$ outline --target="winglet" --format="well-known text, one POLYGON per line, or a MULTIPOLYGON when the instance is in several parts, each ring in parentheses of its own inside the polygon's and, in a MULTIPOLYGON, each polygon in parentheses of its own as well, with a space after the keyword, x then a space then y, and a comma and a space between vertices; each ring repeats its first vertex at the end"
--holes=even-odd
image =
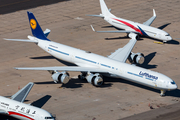
POLYGON ((93 31, 95 32, 95 30, 92 25, 90 25, 93 31))
POLYGON ((155 9, 153 9, 153 16, 156 16, 155 9))
POLYGON ((143 23, 145 25, 150 26, 155 19, 156 18, 156 14, 154 8, 153 10, 153 15, 150 19, 143 23))
POLYGON ((31 82, 29 83, 24 87, 12 96, 11 95, 11 99, 21 102, 25 102, 24 101, 32 88, 34 84, 34 83, 31 82))
POLYGON ((29 20, 30 27, 32 32, 33 36, 37 37, 38 39, 50 41, 44 34, 38 22, 32 12, 27 11, 28 16, 29 20))

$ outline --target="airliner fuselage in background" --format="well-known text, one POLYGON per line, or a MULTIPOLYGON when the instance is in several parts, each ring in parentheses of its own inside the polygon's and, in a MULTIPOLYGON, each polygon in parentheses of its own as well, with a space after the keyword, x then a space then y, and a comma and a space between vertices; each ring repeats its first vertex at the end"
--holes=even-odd
POLYGON ((5 39, 8 40, 17 41, 32 42, 36 43, 39 47, 55 57, 68 62, 76 64, 78 66, 68 66, 46 67, 33 67, 15 68, 21 70, 46 70, 52 73, 52 78, 56 84, 57 82, 66 83, 69 81, 69 75, 68 71, 79 71, 83 73, 78 78, 86 78, 87 81, 95 86, 101 86, 103 83, 103 76, 107 76, 126 79, 127 80, 141 84, 161 90, 161 95, 165 95, 164 94, 166 90, 173 90, 177 88, 177 86, 173 80, 166 76, 160 73, 152 71, 139 67, 125 63, 128 58, 132 63, 137 64, 143 63, 144 59, 142 53, 135 53, 131 52, 137 40, 136 39, 137 34, 131 33, 131 40, 124 47, 117 50, 109 56, 107 57, 102 56, 89 52, 58 43, 48 40, 47 36, 51 30, 46 30, 44 33, 38 23, 34 16, 32 12, 27 12, 28 14, 31 29, 34 36, 28 36, 29 40, 15 39, 5 39))
POLYGON ((104 1, 105 0, 100 0, 101 12, 103 13, 99 15, 89 15, 87 16, 92 16, 101 17, 110 24, 116 27, 125 30, 111 31, 95 31, 98 32, 103 32, 108 33, 106 32, 115 33, 128 33, 128 34, 130 38, 130 33, 135 33, 139 35, 142 35, 157 39, 162 41, 165 42, 172 40, 172 37, 166 32, 160 29, 153 27, 150 26, 155 19, 156 18, 156 14, 154 8, 153 11, 153 16, 148 20, 142 24, 128 20, 121 18, 119 18, 112 14, 108 9, 104 1))
POLYGON ((28 94, 32 87, 34 83, 29 83, 23 88, 11 97, 11 99, 1 96, 0 97, 0 114, 3 114, 8 115, 21 120, 54 120, 54 117, 48 112, 40 108, 33 106, 32 106, 29 104, 27 104, 23 103, 28 94))

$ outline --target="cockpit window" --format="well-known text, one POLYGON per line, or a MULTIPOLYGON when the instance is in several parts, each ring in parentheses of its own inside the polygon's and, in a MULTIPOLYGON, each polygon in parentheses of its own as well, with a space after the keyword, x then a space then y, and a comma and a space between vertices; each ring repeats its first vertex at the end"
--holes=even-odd
POLYGON ((175 84, 174 80, 172 83, 171 81, 171 84, 175 84))
POLYGON ((54 117, 45 117, 45 119, 54 119, 54 117))
POLYGON ((170 36, 170 34, 166 34, 165 36, 170 36))

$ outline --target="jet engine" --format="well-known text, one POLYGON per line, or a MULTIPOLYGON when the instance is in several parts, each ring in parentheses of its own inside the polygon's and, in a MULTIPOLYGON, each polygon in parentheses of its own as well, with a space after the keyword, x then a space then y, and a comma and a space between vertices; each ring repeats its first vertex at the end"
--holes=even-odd
POLYGON ((137 64, 143 64, 144 62, 144 55, 141 53, 134 53, 132 51, 129 57, 129 61, 132 63, 137 64))
POLYGON ((139 35, 134 33, 131 33, 127 34, 129 38, 130 38, 138 40, 139 39, 139 35))
POLYGON ((60 83, 64 83, 65 84, 69 82, 69 74, 66 72, 54 72, 56 73, 52 74, 52 78, 56 84, 57 83, 59 82, 60 83))
POLYGON ((103 80, 102 76, 98 73, 94 74, 90 73, 90 74, 86 76, 87 81, 93 85, 97 87, 101 86, 103 84, 103 80))

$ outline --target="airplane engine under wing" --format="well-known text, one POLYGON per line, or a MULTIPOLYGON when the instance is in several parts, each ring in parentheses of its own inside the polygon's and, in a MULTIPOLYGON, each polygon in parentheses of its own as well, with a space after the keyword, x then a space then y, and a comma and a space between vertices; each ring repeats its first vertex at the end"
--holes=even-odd
POLYGON ((130 33, 129 32, 128 37, 133 39, 133 38, 137 40, 138 38, 139 40, 139 35, 135 33, 130 33))
POLYGON ((143 64, 144 62, 144 55, 141 53, 135 53, 131 52, 129 59, 130 62, 136 64, 143 64))
POLYGON ((93 85, 97 87, 101 86, 103 84, 103 80, 102 76, 98 73, 94 74, 90 73, 90 74, 86 76, 87 81, 93 85))
POLYGON ((52 78, 56 84, 57 83, 60 82, 60 83, 64 83, 65 84, 69 82, 69 74, 66 72, 57 72, 53 74, 52 73, 52 78))

